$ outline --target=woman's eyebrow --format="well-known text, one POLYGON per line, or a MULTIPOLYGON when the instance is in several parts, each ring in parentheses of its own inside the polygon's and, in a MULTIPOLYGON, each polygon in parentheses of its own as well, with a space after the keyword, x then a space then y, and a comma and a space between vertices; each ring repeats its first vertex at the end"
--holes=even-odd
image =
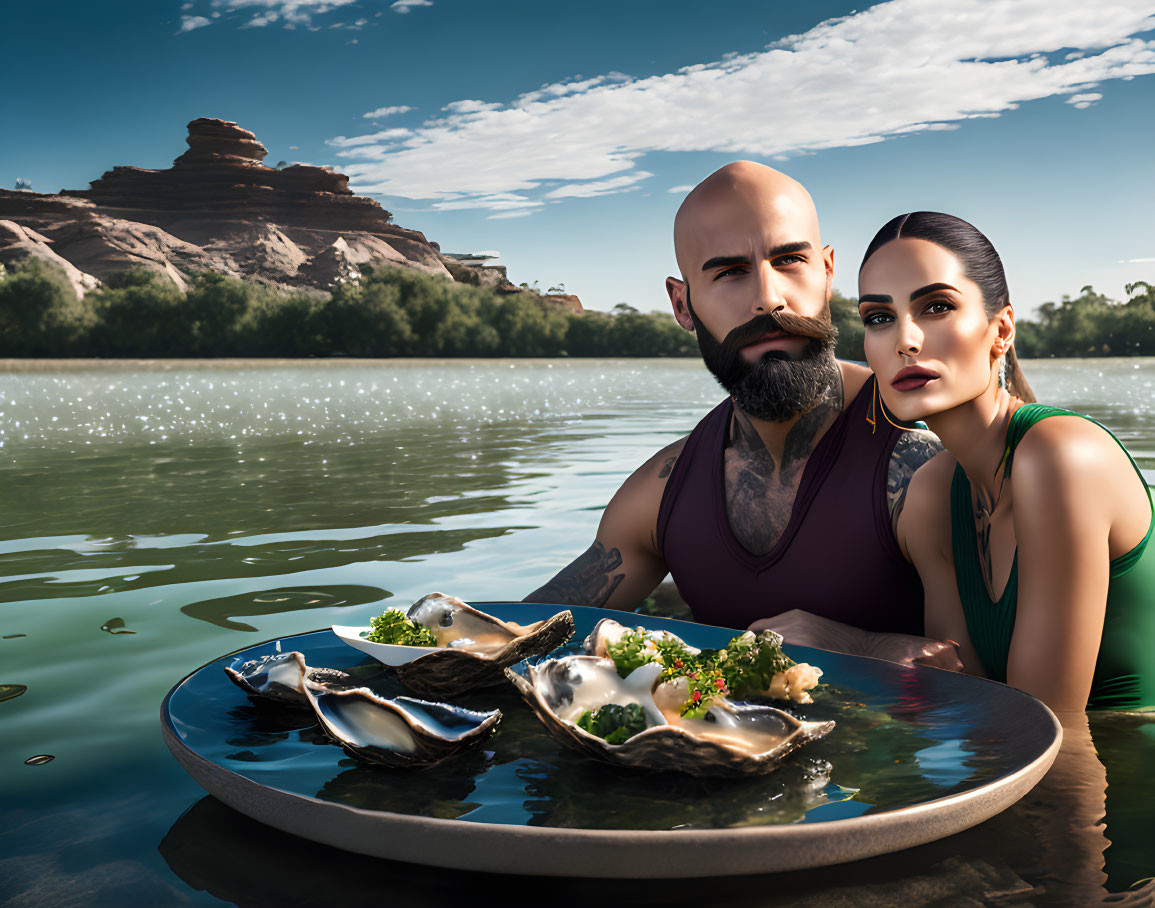
POLYGON ((958 293, 959 291, 953 286, 946 283, 934 283, 925 286, 913 292, 910 297, 911 302, 925 294, 939 290, 950 290, 958 293))
POLYGON ((867 294, 859 296, 858 305, 860 306, 864 303, 884 303, 889 304, 893 303, 893 299, 890 295, 876 294, 867 294))

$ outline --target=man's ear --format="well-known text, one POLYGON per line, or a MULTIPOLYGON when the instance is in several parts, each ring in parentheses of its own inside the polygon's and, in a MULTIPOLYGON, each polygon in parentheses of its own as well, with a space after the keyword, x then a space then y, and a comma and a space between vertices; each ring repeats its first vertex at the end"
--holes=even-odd
POLYGON ((684 281, 671 276, 666 278, 665 284, 672 306, 675 318, 679 325, 689 331, 694 331, 695 327, 687 303, 687 286, 684 281))
POLYGON ((832 297, 834 265, 834 251, 832 246, 828 245, 822 249, 822 254, 825 272, 825 294, 826 302, 829 303, 832 297))

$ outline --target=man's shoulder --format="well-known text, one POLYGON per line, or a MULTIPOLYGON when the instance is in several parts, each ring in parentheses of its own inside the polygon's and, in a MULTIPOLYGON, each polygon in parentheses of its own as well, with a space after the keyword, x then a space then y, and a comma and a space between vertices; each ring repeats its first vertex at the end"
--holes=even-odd
POLYGON ((688 434, 658 451, 641 466, 634 474, 649 482, 657 482, 664 485, 670 476, 689 439, 688 434))
MULTIPOLYGON (((899 434, 891 453, 888 466, 887 503, 893 529, 897 527, 897 523, 905 505, 912 481, 917 473, 925 467, 929 467, 944 450, 943 445, 936 435, 926 430, 908 430, 899 434)), ((936 477, 940 468, 938 464, 930 469, 936 477)))
POLYGON ((837 360, 841 373, 844 391, 843 409, 848 408, 855 399, 873 373, 867 366, 852 361, 842 360, 837 360))

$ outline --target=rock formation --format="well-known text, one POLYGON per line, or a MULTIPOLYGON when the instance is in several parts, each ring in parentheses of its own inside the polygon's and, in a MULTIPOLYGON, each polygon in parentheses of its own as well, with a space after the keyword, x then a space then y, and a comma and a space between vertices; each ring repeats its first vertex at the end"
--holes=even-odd
POLYGON ((116 165, 84 190, 65 190, 55 195, 0 189, 0 261, 9 264, 32 256, 62 268, 79 294, 98 285, 98 279, 131 268, 145 268, 165 275, 183 290, 196 273, 214 272, 262 280, 284 288, 313 287, 327 290, 344 281, 360 279, 360 266, 392 265, 516 293, 503 268, 465 265, 445 255, 420 232, 399 227, 377 201, 352 194, 346 176, 327 168, 299 164, 278 169, 263 165, 267 151, 254 134, 229 121, 201 117, 188 124, 187 148, 166 171, 116 165))

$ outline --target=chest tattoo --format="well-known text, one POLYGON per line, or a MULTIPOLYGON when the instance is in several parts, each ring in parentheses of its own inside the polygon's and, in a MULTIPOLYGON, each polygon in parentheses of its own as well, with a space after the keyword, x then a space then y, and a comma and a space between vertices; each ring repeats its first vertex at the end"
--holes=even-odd
POLYGON ((732 533, 745 549, 754 555, 765 555, 777 544, 789 522, 806 463, 823 432, 833 423, 841 409, 842 392, 839 386, 797 422, 788 434, 780 462, 768 451, 750 420, 744 413, 735 409, 731 442, 725 453, 725 488, 727 517, 732 533))

